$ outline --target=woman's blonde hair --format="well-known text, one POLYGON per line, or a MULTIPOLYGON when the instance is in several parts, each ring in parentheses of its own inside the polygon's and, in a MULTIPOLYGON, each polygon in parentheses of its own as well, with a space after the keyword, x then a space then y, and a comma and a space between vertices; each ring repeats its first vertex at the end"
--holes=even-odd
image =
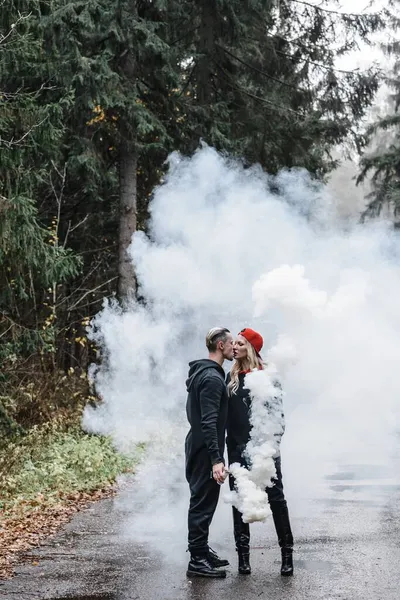
POLYGON ((239 373, 243 371, 250 371, 256 369, 263 368, 264 364, 261 359, 257 354, 253 346, 245 339, 245 346, 247 350, 247 358, 235 360, 234 364, 231 369, 230 374, 230 380, 228 386, 228 392, 230 396, 237 391, 239 386, 239 373))

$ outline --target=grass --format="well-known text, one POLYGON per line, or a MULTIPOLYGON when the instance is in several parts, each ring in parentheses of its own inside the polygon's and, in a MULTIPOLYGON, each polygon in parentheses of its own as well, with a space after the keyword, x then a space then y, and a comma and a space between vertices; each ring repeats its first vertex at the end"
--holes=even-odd
POLYGON ((78 492, 90 492, 110 486, 120 474, 132 471, 135 463, 140 457, 141 450, 139 448, 136 457, 123 456, 115 450, 110 439, 106 437, 85 434, 79 427, 75 425, 66 430, 61 429, 55 424, 35 427, 26 435, 15 440, 0 450, 0 508, 4 516, 14 513, 20 504, 28 509, 42 503, 47 504, 58 501, 62 497, 78 492))

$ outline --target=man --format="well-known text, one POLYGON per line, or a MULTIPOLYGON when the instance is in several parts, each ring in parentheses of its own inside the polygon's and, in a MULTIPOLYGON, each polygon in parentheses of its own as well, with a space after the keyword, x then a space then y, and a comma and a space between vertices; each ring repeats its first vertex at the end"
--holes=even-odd
POLYGON ((185 444, 186 476, 190 489, 190 503, 188 515, 188 547, 191 556, 187 572, 187 576, 218 577, 226 577, 226 571, 218 568, 229 564, 227 560, 220 559, 208 546, 209 528, 219 499, 220 485, 225 481, 224 449, 228 404, 228 397, 225 384, 225 375, 222 365, 225 359, 233 360, 233 337, 227 328, 215 327, 209 331, 206 337, 206 345, 209 352, 209 358, 189 363, 189 374, 186 382, 188 394, 186 410, 190 428, 185 444))

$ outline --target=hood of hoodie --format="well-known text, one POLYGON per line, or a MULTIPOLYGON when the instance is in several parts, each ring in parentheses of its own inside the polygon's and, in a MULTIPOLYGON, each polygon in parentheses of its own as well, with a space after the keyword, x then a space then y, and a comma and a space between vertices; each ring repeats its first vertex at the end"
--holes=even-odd
POLYGON ((189 392, 195 378, 201 373, 205 370, 210 368, 214 368, 220 373, 223 378, 225 378, 225 373, 222 367, 216 362, 210 359, 200 359, 189 363, 189 369, 188 378, 186 381, 186 387, 189 392))

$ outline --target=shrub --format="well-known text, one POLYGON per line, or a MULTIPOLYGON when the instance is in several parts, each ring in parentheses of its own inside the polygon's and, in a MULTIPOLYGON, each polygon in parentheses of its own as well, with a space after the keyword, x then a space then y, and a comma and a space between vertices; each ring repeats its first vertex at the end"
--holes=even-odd
POLYGON ((77 427, 65 431, 57 429, 57 423, 40 427, 34 427, 27 435, 12 442, 0 454, 0 507, 6 510, 21 503, 35 503, 38 498, 44 498, 48 501, 73 492, 88 492, 108 485, 114 482, 118 474, 132 470, 134 464, 140 457, 141 451, 139 447, 136 456, 130 457, 119 454, 114 448, 110 438, 85 434, 77 427))

